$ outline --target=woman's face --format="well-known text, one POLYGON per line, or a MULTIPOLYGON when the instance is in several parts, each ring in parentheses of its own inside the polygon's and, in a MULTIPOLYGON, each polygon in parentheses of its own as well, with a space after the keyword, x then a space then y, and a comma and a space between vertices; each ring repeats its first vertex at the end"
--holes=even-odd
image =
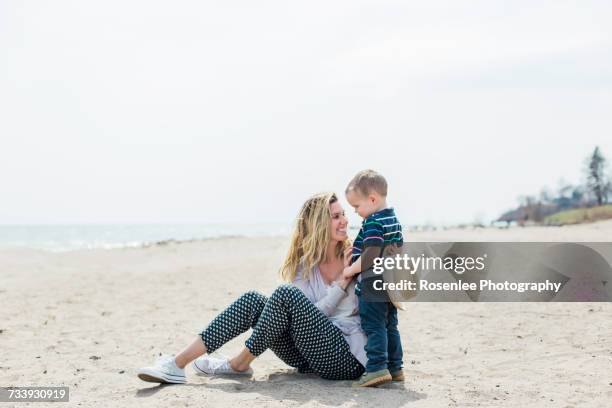
POLYGON ((344 211, 342 207, 338 201, 330 204, 331 220, 331 241, 343 241, 348 239, 347 229, 348 221, 345 215, 344 211))

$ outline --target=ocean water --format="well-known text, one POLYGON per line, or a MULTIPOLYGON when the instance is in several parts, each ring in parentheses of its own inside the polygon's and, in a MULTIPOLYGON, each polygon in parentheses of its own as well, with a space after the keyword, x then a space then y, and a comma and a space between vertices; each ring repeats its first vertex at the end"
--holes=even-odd
POLYGON ((291 233, 291 224, 266 224, 147 224, 75 225, 0 225, 0 248, 32 248, 53 251, 65 251, 85 249, 133 247, 138 247, 170 240, 183 241, 198 240, 234 236, 264 236, 287 235, 291 233))

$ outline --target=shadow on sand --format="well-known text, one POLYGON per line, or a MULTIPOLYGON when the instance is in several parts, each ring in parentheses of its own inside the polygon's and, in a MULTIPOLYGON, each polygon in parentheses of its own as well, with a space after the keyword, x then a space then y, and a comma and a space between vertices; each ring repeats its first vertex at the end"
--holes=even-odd
POLYGON ((164 388, 169 386, 176 387, 190 387, 214 389, 226 393, 255 393, 280 402, 292 401, 298 403, 315 402, 326 405, 338 405, 348 402, 362 402, 370 400, 375 402, 385 394, 385 408, 396 408, 411 402, 427 398, 427 394, 414 391, 407 389, 404 384, 396 383, 386 384, 377 388, 351 388, 351 381, 335 381, 325 380, 310 374, 299 374, 292 370, 282 370, 263 377, 254 378, 250 377, 218 376, 206 377, 203 383, 190 383, 182 385, 161 385, 139 389, 135 397, 151 397, 164 388))

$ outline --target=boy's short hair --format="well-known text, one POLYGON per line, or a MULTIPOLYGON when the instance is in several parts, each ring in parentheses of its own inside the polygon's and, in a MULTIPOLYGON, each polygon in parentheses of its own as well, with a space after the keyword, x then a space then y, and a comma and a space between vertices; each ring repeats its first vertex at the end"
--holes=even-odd
POLYGON ((367 195, 374 191, 384 197, 387 197, 387 183, 384 177, 376 171, 369 169, 358 172, 350 182, 345 191, 345 195, 351 191, 355 191, 363 195, 367 195))

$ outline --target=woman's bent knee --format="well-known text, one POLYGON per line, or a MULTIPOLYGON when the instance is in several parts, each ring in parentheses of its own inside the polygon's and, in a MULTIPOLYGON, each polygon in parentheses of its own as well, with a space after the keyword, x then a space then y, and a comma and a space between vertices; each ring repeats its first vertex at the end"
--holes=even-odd
POLYGON ((300 289, 290 284, 282 284, 275 289, 272 295, 272 297, 281 297, 292 296, 301 295, 302 293, 300 289))
POLYGON ((300 300, 305 300, 307 299, 301 290, 295 286, 288 284, 282 284, 274 290, 270 298, 274 301, 277 301, 287 305, 296 304, 300 303, 300 300))
POLYGON ((244 301, 257 303, 261 302, 265 303, 266 299, 266 297, 262 294, 256 291, 252 290, 253 291, 249 291, 242 294, 239 299, 244 301))

